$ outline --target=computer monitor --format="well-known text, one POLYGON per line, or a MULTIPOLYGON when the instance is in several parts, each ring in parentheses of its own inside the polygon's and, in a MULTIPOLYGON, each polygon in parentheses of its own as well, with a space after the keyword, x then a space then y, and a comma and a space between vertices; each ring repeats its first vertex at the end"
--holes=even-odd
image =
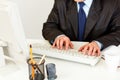
POLYGON ((29 48, 28 48, 26 40, 25 35, 22 24, 20 17, 18 8, 16 4, 12 2, 6 1, 0 1, 0 40, 6 41, 8 45, 7 49, 8 51, 9 52, 5 54, 8 54, 6 55, 16 60, 21 61, 25 61, 29 54, 29 48))

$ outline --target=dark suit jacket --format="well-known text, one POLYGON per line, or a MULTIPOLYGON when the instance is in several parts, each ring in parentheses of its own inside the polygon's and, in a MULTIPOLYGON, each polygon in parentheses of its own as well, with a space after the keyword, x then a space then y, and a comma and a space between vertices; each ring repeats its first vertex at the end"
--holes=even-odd
MULTIPOLYGON (((93 2, 90 9, 87 19, 86 26, 85 25, 84 41, 89 41, 96 40, 102 43, 103 44, 104 48, 109 46, 110 45, 119 45, 120 43, 120 8, 119 3, 120 5, 120 0, 93 0, 93 2)), ((77 6, 76 2, 73 1, 75 0, 55 0, 55 3, 51 12, 48 18, 46 23, 44 23, 42 33, 43 31, 43 34, 44 38, 50 41, 55 39, 58 35, 64 34, 69 37, 72 41, 77 41, 78 25, 78 17, 77 6)))

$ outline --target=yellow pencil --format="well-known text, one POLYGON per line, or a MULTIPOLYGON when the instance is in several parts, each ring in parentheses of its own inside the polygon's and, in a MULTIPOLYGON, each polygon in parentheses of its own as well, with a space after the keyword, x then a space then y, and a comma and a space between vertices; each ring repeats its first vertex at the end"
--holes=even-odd
POLYGON ((33 59, 32 50, 32 45, 30 45, 30 59, 32 60, 33 59))
MULTIPOLYGON (((30 45, 30 59, 32 64, 35 64, 35 61, 33 60, 32 49, 32 45, 30 45)), ((34 80, 35 74, 34 70, 35 72, 35 70, 33 66, 32 67, 32 80, 34 80)))

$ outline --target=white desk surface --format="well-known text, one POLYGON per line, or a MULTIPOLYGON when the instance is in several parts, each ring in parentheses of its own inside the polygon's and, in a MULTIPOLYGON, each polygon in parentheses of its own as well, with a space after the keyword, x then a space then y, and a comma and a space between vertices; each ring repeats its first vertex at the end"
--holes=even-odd
POLYGON ((93 67, 88 65, 78 64, 80 63, 68 62, 63 60, 49 59, 51 58, 47 59, 46 58, 46 62, 50 63, 54 63, 56 64, 56 68, 58 77, 56 80, 81 80, 79 79, 84 80, 120 80, 120 69, 118 69, 118 71, 113 73, 108 71, 106 66, 103 60, 100 61, 97 65, 93 67))
MULTIPOLYGON (((120 80, 120 69, 118 69, 118 71, 113 73, 108 71, 106 66, 103 60, 102 60, 95 66, 94 67, 90 66, 77 63, 71 62, 66 61, 57 59, 47 58, 46 59, 46 60, 45 64, 50 63, 54 63, 56 66, 57 76, 58 76, 56 80, 81 80, 79 79, 84 80, 120 80)), ((21 64, 21 69, 17 66, 10 64, 8 65, 10 66, 5 66, 4 68, 0 68, 0 80, 29 80, 28 77, 28 71, 27 66, 28 68, 27 64, 21 64)), ((45 80, 47 80, 46 78, 45 80)))

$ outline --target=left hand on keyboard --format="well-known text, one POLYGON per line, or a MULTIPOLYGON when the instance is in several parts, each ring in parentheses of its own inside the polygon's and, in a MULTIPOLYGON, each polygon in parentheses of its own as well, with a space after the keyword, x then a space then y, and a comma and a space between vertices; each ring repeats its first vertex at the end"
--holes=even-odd
POLYGON ((54 49, 55 47, 62 50, 63 49, 68 50, 69 48, 73 48, 73 45, 69 38, 67 36, 63 35, 64 36, 60 36, 56 38, 52 46, 54 49))

